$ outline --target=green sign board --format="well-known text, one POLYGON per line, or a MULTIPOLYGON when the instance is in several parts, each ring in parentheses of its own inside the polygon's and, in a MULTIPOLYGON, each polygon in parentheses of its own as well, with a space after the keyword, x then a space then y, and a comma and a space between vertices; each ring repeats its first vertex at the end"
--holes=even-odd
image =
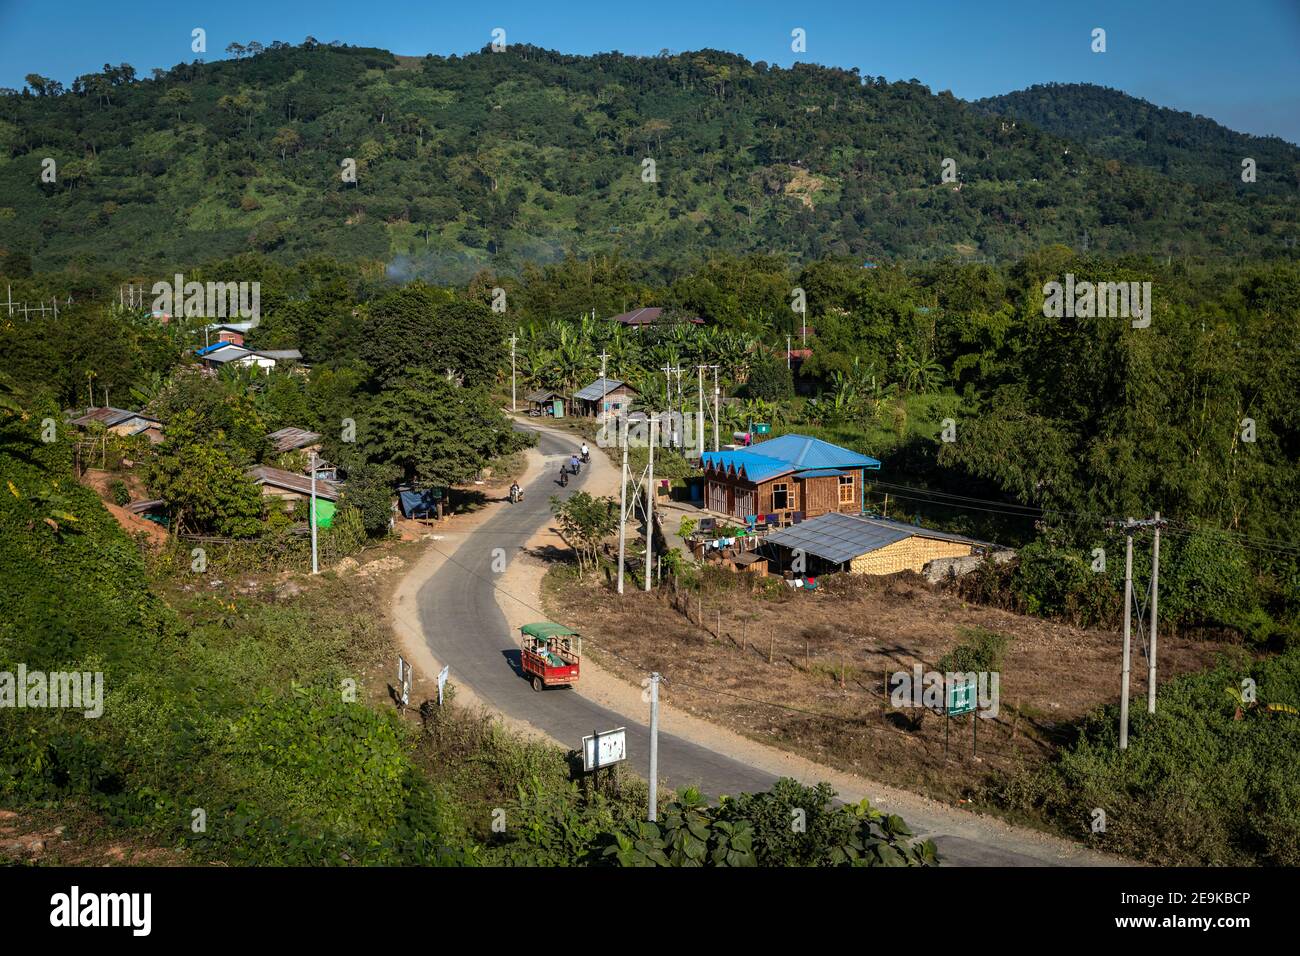
POLYGON ((977 706, 976 681, 972 681, 948 683, 946 691, 946 715, 951 716, 958 716, 975 711, 977 706))
POLYGON ((766 423, 755 423, 753 430, 755 434, 761 435, 770 434, 770 424, 766 423))

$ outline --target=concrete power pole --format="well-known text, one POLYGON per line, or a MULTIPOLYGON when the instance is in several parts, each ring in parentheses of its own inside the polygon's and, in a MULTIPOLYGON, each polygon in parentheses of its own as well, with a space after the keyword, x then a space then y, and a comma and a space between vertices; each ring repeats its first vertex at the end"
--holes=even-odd
POLYGON ((311 495, 309 519, 311 536, 312 564, 312 575, 319 574, 318 558, 317 523, 317 498, 316 455, 313 450, 310 455, 311 481, 311 495))
POLYGON ((607 410, 607 402, 608 386, 606 381, 607 361, 607 352, 603 349, 601 355, 601 385, 602 389, 601 404, 601 412, 602 420, 601 435, 607 436, 608 419, 607 410))
POLYGON ((650 731, 649 786, 648 809, 648 821, 654 823, 657 819, 657 775, 658 753, 658 694, 661 675, 657 672, 653 672, 650 679, 651 702, 650 731))
POLYGON ((1155 511, 1154 516, 1154 527, 1150 604, 1150 630, 1148 684, 1148 713, 1154 714, 1156 706, 1157 648, 1159 552, 1161 520, 1160 511, 1155 511))
POLYGON ((703 382, 703 371, 707 366, 701 365, 697 367, 698 379, 698 421, 697 425, 698 439, 698 450, 701 458, 705 450, 705 420, 703 382))
POLYGON ((617 591, 620 595, 624 593, 624 578, 626 543, 626 524, 627 518, 626 493, 628 477, 628 451, 626 417, 622 417, 621 437, 622 446, 622 456, 620 488, 620 512, 618 566, 617 591))
MULTIPOLYGON (((1151 577, 1148 587, 1150 614, 1149 626, 1150 640, 1147 650, 1148 662, 1148 682, 1147 705, 1148 713, 1155 713, 1157 665, 1157 645, 1159 562, 1159 532, 1165 522, 1157 511, 1152 518, 1140 519, 1129 518, 1123 521, 1109 521, 1109 526, 1122 528, 1126 535, 1126 564, 1125 569, 1123 643, 1119 738, 1120 750, 1127 749, 1133 606, 1132 568, 1134 531, 1148 527, 1154 528, 1151 577)), ((1139 607, 1139 632, 1142 625, 1142 615, 1139 607)))
POLYGON ((713 365, 712 368, 714 372, 714 419, 713 424, 714 452, 720 451, 719 439, 720 417, 720 408, 719 365, 713 365))
POLYGON ((658 420, 657 416, 652 415, 650 419, 648 471, 645 499, 646 503, 646 557, 644 583, 644 589, 647 593, 651 588, 653 535, 654 527, 653 476, 654 452, 658 420))
POLYGON ((512 378, 512 412, 517 411, 516 390, 516 348, 517 334, 512 334, 511 341, 511 356, 512 378))
POLYGON ((1130 636, 1131 630, 1132 586, 1132 529, 1126 533, 1126 554, 1124 600, 1122 669, 1119 734, 1119 750, 1126 750, 1128 743, 1128 720, 1131 652, 1130 636))

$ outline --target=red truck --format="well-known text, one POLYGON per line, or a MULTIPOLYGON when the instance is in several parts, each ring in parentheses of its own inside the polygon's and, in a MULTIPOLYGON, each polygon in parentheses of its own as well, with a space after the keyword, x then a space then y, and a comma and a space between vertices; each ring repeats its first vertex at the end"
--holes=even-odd
POLYGON ((578 680, 580 671, 581 639, 577 632, 558 624, 550 622, 538 622, 522 626, 521 666, 523 671, 529 678, 535 691, 540 691, 548 687, 572 685, 578 680))

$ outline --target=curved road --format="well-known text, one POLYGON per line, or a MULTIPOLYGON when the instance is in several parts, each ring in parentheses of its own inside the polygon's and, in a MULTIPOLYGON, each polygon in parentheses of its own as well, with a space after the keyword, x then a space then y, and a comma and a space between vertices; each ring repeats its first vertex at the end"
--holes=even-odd
MULTIPOLYGON (((494 550, 500 547, 508 557, 518 553, 550 519, 540 504, 555 494, 567 496, 580 489, 591 472, 586 468, 562 490, 555 481, 561 462, 571 454, 577 440, 537 428, 545 468, 525 489, 529 508, 504 506, 479 526, 418 592, 419 623, 429 647, 439 661, 449 664, 457 682, 467 685, 479 699, 513 718, 522 720, 577 748, 585 734, 626 726, 629 765, 643 774, 648 766, 648 712, 632 716, 607 709, 571 690, 555 689, 535 693, 518 672, 518 646, 495 597, 494 550)), ((675 788, 693 785, 709 796, 767 789, 778 779, 773 775, 661 730, 659 744, 659 774, 661 782, 675 788)), ((934 839, 946 863, 960 865, 1051 865, 1055 860, 1034 857, 942 832, 941 825, 927 832, 921 821, 909 819, 916 831, 934 839)))

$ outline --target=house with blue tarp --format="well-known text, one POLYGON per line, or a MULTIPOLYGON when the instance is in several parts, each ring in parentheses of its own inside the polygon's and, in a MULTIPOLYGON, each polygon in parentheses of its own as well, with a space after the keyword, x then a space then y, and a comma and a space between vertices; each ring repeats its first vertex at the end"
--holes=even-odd
POLYGON ((741 449, 707 452, 701 457, 704 474, 704 506, 710 511, 749 523, 787 525, 828 512, 859 514, 865 511, 866 472, 880 470, 880 461, 808 435, 788 434, 741 449))

